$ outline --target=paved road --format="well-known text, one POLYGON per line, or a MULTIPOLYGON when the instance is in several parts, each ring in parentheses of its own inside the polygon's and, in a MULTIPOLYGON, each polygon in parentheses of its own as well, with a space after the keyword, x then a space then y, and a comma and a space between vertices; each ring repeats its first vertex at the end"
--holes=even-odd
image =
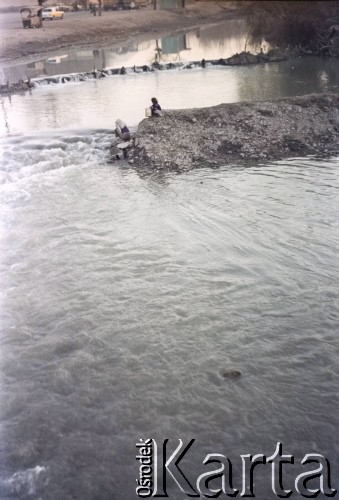
MULTIPOLYGON (((76 12, 64 12, 64 18, 60 20, 56 20, 50 21, 47 20, 43 22, 44 28, 53 27, 49 25, 52 25, 58 23, 72 24, 77 22, 77 20, 81 19, 95 17, 87 11, 80 11, 76 12)), ((0 13, 0 25, 1 29, 8 30, 17 28, 22 26, 21 17, 19 10, 15 12, 0 13)), ((114 12, 104 12, 102 17, 107 16, 114 14, 114 12)))
MULTIPOLYGON (((46 29, 52 30, 56 28, 59 23, 67 27, 78 22, 82 22, 86 19, 95 21, 96 19, 98 24, 108 18, 116 19, 122 12, 132 15, 138 11, 103 11, 101 17, 95 16, 88 11, 84 11, 70 12, 65 12, 63 19, 50 21, 48 20, 43 21, 43 27, 46 29)), ((18 27, 22 27, 21 16, 18 8, 18 12, 7 12, 5 13, 0 11, 0 24, 1 32, 18 28, 18 27)), ((29 5, 38 8, 32 0, 29 5)), ((145 11, 150 9, 150 7, 146 7, 141 10, 145 11)))

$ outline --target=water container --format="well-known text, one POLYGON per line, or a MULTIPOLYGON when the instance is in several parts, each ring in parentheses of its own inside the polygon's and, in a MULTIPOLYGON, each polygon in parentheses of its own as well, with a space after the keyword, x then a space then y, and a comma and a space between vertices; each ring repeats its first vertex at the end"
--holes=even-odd
POLYGON ((145 108, 145 117, 151 117, 152 115, 151 108, 145 108))

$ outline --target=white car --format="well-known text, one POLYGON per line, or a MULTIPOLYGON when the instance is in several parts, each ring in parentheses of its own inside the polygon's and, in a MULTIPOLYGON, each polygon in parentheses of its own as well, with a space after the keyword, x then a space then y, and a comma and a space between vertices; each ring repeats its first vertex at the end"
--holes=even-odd
POLYGON ((82 6, 73 2, 72 5, 59 4, 57 5, 56 6, 57 9, 62 11, 65 12, 70 12, 82 10, 82 6))
POLYGON ((42 15, 41 13, 42 20, 46 20, 63 19, 64 15, 64 12, 57 9, 59 8, 56 7, 50 7, 42 9, 42 15))
POLYGON ((64 12, 71 12, 73 10, 71 6, 62 4, 60 4, 56 6, 57 9, 64 12))

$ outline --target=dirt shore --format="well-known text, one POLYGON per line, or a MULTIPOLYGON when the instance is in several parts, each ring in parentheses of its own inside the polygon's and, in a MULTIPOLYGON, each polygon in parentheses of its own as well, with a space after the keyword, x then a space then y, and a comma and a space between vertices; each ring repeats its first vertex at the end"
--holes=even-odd
MULTIPOLYGON (((64 19, 60 21, 44 21, 42 29, 23 29, 19 13, 0 13, 0 27, 1 31, 0 52, 0 62, 15 61, 29 56, 40 55, 61 49, 92 47, 97 48, 108 45, 117 46, 123 43, 155 37, 166 33, 173 32, 208 24, 215 24, 240 15, 240 9, 231 1, 189 1, 186 8, 174 11, 154 10, 149 7, 132 11, 103 12, 101 17, 92 15, 88 12, 66 13, 64 19)), ((23 4, 22 0, 10 0, 19 9, 23 4)), ((31 6, 38 3, 30 1, 31 6)))
POLYGON ((136 145, 130 156, 130 161, 138 167, 145 167, 155 170, 167 170, 184 171, 203 166, 215 166, 246 160, 280 159, 298 156, 339 154, 339 94, 314 94, 297 97, 292 97, 262 102, 249 102, 225 104, 209 108, 165 111, 162 118, 145 118, 139 125, 135 141, 136 145))

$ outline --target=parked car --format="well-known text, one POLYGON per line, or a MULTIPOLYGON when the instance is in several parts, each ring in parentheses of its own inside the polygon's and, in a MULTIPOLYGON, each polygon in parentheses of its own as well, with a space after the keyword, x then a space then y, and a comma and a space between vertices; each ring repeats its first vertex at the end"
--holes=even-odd
POLYGON ((135 1, 133 0, 114 0, 108 1, 110 0, 105 0, 103 6, 104 11, 111 10, 133 10, 140 7, 135 3, 135 1))
POLYGON ((60 5, 62 4, 56 6, 56 8, 60 11, 65 12, 69 12, 73 10, 71 6, 67 5, 60 5))
POLYGON ((42 9, 42 12, 41 17, 42 15, 42 20, 46 20, 63 19, 64 15, 64 12, 57 9, 59 8, 56 7, 50 7, 42 9))
POLYGON ((82 6, 81 5, 74 2, 70 5, 60 4, 56 5, 56 8, 61 11, 66 12, 68 12, 82 10, 82 6))

